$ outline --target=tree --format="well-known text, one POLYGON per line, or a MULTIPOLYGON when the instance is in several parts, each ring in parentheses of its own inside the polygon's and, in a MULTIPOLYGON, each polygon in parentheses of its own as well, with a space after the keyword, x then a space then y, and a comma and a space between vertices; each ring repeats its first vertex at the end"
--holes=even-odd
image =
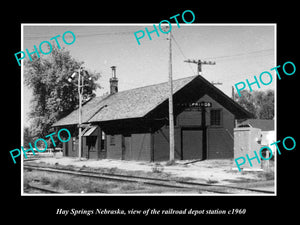
POLYGON ((29 148, 29 143, 32 143, 34 141, 33 138, 32 133, 29 127, 24 127, 24 140, 23 147, 25 148, 29 148))
MULTIPOLYGON (((80 67, 83 63, 72 58, 69 52, 63 48, 59 49, 53 45, 52 53, 46 56, 42 55, 39 59, 36 55, 32 55, 33 61, 25 60, 24 79, 25 83, 33 90, 32 109, 29 116, 32 120, 30 131, 33 136, 43 138, 50 133, 51 127, 53 123, 65 116, 77 108, 79 103, 78 98, 78 89, 75 82, 70 84, 67 79, 72 73, 80 67)), ((90 77, 92 77, 92 80, 85 80, 85 85, 83 93, 83 103, 89 99, 95 96, 94 92, 99 86, 95 81, 100 77, 99 73, 88 71, 90 77)), ((51 147, 52 143, 50 139, 49 143, 51 147)))
POLYGON ((254 115, 255 115, 255 118, 260 119, 273 119, 274 117, 274 92, 273 90, 261 91, 256 91, 250 92, 246 90, 242 90, 241 92, 241 96, 239 96, 236 92, 235 96, 235 100, 243 107, 254 115))

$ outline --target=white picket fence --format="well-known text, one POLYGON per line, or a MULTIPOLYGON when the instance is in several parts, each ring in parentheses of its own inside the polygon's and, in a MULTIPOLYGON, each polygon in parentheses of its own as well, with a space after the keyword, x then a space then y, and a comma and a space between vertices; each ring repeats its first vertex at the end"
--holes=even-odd
MULTIPOLYGON (((27 159, 28 158, 32 158, 49 157, 62 157, 63 155, 63 149, 61 148, 55 148, 55 152, 53 148, 48 148, 46 151, 42 152, 37 151, 34 147, 34 155, 32 151, 26 152, 27 159)), ((25 157, 23 154, 23 159, 25 159, 25 157)), ((29 149, 24 149, 27 150, 29 149)))

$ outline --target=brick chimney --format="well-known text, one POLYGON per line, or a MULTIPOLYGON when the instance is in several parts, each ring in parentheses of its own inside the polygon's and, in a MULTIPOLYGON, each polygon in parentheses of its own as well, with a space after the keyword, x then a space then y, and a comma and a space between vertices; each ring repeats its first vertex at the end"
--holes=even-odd
POLYGON ((111 69, 112 67, 112 76, 109 81, 110 81, 110 94, 114 94, 118 92, 118 79, 116 77, 116 66, 112 66, 111 69))

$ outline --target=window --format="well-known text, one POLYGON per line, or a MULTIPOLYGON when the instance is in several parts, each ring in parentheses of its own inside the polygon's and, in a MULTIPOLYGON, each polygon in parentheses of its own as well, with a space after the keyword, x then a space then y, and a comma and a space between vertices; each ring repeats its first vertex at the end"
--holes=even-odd
POLYGON ((72 151, 75 151, 75 147, 74 147, 76 144, 76 139, 78 138, 74 137, 72 139, 72 151))
POLYGON ((106 146, 105 148, 106 142, 106 136, 104 132, 102 130, 101 132, 101 151, 104 152, 106 151, 106 146))
POLYGON ((111 147, 113 145, 115 145, 115 136, 114 135, 110 135, 110 143, 111 147))
POLYGON ((222 116, 221 114, 222 110, 220 109, 211 109, 210 112, 210 125, 213 126, 222 126, 222 116))

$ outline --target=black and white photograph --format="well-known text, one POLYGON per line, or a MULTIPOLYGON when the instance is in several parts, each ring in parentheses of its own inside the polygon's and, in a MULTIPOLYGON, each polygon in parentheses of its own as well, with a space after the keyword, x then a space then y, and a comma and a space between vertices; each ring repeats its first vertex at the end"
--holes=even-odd
POLYGON ((271 195, 276 194, 276 184, 274 180, 276 173, 276 146, 262 148, 276 141, 275 118, 276 80, 264 72, 276 67, 276 24, 180 24, 172 23, 164 27, 160 24, 61 24, 23 24, 23 47, 26 51, 23 62, 23 147, 26 152, 23 157, 23 194, 38 195, 48 194, 85 195, 271 195), (35 53, 34 44, 39 49, 35 53), (256 79, 252 74, 258 74, 256 79))
POLYGON ((269 223, 283 218, 296 219, 298 207, 294 203, 299 195, 297 191, 298 154, 297 149, 297 56, 297 19, 296 6, 287 2, 269 4, 241 2, 237 4, 210 2, 193 3, 193 7, 173 2, 165 6, 152 2, 124 3, 114 2, 111 7, 103 2, 66 2, 67 6, 61 3, 32 2, 7 8, 8 13, 3 14, 4 58, 2 78, 2 143, 3 189, 4 221, 15 222, 18 217, 24 223, 95 223, 134 222, 138 220, 157 223, 190 222, 230 222, 269 223))

